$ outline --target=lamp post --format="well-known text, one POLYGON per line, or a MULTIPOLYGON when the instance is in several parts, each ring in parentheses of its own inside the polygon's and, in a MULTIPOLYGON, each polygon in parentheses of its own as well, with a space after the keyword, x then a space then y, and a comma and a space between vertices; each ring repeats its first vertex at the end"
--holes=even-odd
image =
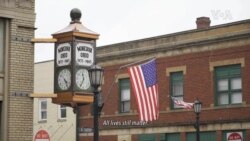
POLYGON ((200 130, 199 115, 201 111, 201 106, 202 104, 197 98, 194 103, 194 111, 196 114, 196 121, 195 125, 196 133, 196 141, 200 141, 200 132, 199 134, 200 130))
POLYGON ((94 98, 94 141, 99 141, 99 135, 98 118, 99 114, 98 107, 98 94, 99 96, 98 88, 101 84, 102 82, 103 74, 104 70, 99 66, 98 65, 94 65, 88 70, 89 72, 90 83, 93 88, 94 98))

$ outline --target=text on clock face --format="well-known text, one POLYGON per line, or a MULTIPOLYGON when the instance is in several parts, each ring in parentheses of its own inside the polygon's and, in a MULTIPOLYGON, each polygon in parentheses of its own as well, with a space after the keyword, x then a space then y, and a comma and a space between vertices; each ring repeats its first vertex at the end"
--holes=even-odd
POLYGON ((91 47, 83 46, 77 46, 77 50, 80 51, 82 51, 92 53, 92 49, 93 50, 91 47))
POLYGON ((82 66, 89 66, 93 65, 94 59, 94 49, 92 44, 86 43, 78 43, 76 46, 75 54, 76 56, 75 60, 77 64, 77 65, 82 66))
POLYGON ((70 51, 70 45, 69 47, 67 43, 66 45, 59 46, 61 47, 59 48, 58 49, 58 53, 60 53, 66 51, 70 51))
POLYGON ((68 53, 63 53, 59 56, 62 58, 67 58, 68 57, 68 53))
POLYGON ((92 60, 87 60, 81 59, 77 59, 77 62, 80 63, 92 64, 93 63, 92 60))
POLYGON ((64 44, 59 44, 57 48, 56 53, 57 58, 56 61, 57 59, 57 64, 58 66, 62 66, 69 65, 71 61, 71 47, 70 43, 62 43, 64 44))

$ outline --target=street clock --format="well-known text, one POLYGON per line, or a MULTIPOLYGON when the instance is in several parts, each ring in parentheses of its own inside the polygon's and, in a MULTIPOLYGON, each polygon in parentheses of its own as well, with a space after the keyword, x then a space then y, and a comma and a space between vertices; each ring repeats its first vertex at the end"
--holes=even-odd
POLYGON ((56 43, 55 48, 55 76, 54 80, 55 80, 54 88, 56 93, 61 92, 67 92, 90 93, 91 91, 90 83, 89 79, 88 70, 94 63, 95 50, 94 45, 95 47, 95 41, 90 41, 86 40, 85 41, 83 37, 82 40, 78 39, 73 39, 72 41, 60 43, 56 43))
POLYGON ((74 8, 76 9, 72 9, 70 15, 72 20, 68 26, 61 30, 51 35, 56 39, 55 47, 54 72, 54 91, 57 95, 57 98, 54 98, 52 101, 57 104, 65 104, 63 105, 71 104, 72 108, 75 104, 79 105, 79 103, 86 104, 93 102, 92 89, 89 77, 88 70, 91 66, 95 64, 95 57, 96 39, 98 39, 99 35, 82 25, 80 21, 81 15, 81 10, 74 8))

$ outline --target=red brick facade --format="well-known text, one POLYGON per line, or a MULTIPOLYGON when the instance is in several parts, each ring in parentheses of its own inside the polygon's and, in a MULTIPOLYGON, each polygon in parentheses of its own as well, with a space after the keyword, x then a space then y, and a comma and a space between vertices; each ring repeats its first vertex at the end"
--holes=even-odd
MULTIPOLYGON (((196 131, 193 126, 195 122, 195 114, 193 110, 180 109, 176 110, 171 108, 170 89, 170 78, 168 74, 169 68, 185 67, 185 71, 183 79, 184 86, 184 101, 189 102, 193 102, 197 97, 202 103, 202 111, 200 115, 200 128, 201 132, 206 132, 210 131, 215 132, 217 141, 222 141, 224 131, 243 131, 245 140, 250 140, 250 79, 249 75, 250 71, 250 30, 249 32, 250 20, 240 22, 227 24, 202 30, 195 30, 135 41, 102 47, 97 50, 98 62, 103 66, 105 71, 104 80, 104 84, 102 87, 102 93, 105 103, 99 122, 100 132, 100 140, 105 141, 133 141, 140 140, 138 135, 145 134, 155 134, 155 140, 160 141, 162 134, 180 133, 181 141, 188 141, 187 137, 187 133, 196 131), (131 89, 131 99, 130 112, 125 114, 119 113, 119 85, 116 81, 110 93, 108 93, 116 73, 120 66, 136 61, 140 58, 146 58, 148 57, 156 57, 157 67, 157 78, 159 86, 159 94, 160 112, 159 119, 153 122, 143 123, 138 122, 137 105, 131 89), (214 69, 218 66, 229 65, 240 64, 241 68, 242 88, 242 104, 219 106, 215 105, 215 78, 214 69), (110 48, 121 48, 121 55, 112 58, 112 51, 109 52, 110 48), (176 45, 186 39, 181 35, 188 36, 193 40, 183 45, 176 45), (164 43, 173 43, 168 41, 173 37, 177 38, 174 44, 170 44, 170 49, 167 44, 164 51, 164 43), (140 46, 141 48, 155 46, 154 50, 149 51, 145 50, 141 51, 140 46), (107 58, 110 54, 110 60, 101 57, 105 53, 105 48, 107 48, 107 58), (134 50, 134 52, 123 56, 122 52, 130 51, 128 50, 134 50), (201 33, 201 40, 191 37, 201 33), (226 35, 231 36, 229 40, 226 35), (216 33, 221 34, 220 38, 216 33), (241 27, 246 27, 243 31, 241 27), (236 32, 238 27, 240 32, 236 32), (153 41, 154 45, 149 45, 153 41), (227 31, 224 33, 219 31, 227 31), (162 42, 159 42, 160 38, 162 42)), ((91 114, 91 106, 84 106, 81 110, 81 127, 93 127, 93 120, 91 114)), ((87 141, 93 140, 92 133, 81 133, 81 140, 87 141)), ((127 69, 122 69, 118 75, 118 79, 128 77, 127 73, 127 69)))

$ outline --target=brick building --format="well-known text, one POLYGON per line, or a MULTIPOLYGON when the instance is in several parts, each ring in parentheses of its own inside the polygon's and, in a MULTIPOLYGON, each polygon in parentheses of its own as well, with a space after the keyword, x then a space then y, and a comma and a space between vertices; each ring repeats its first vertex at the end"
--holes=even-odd
MULTIPOLYGON (((188 110, 180 108, 174 104, 169 96, 174 96, 187 102, 193 102, 197 97, 202 103, 202 110, 200 116, 201 141, 227 141, 228 136, 235 132, 239 133, 245 141, 250 139, 250 79, 249 75, 250 69, 250 20, 241 21, 215 26, 210 26, 210 20, 205 17, 197 18, 197 29, 190 30, 166 35, 121 43, 101 47, 97 48, 97 60, 100 65, 103 66, 105 71, 102 89, 102 94, 105 104, 102 111, 99 122, 100 130, 100 140, 105 141, 191 141, 195 140, 195 114, 193 110, 188 110), (132 93, 127 69, 122 69, 115 80, 114 86, 110 89, 116 73, 121 66, 150 57, 156 57, 157 67, 157 76, 159 87, 159 92, 160 114, 158 120, 151 122, 142 122, 138 121, 138 113, 135 98, 132 93)), ((81 127, 93 127, 93 118, 90 105, 81 108, 81 127)), ((80 133, 81 141, 91 141, 93 138, 93 133, 84 133, 80 133)))
POLYGON ((34 35, 34 24, 35 20, 34 5, 34 0, 0 0, 0 122, 0 141, 31 141, 33 136, 33 129, 32 131, 33 123, 33 99, 27 95, 33 92, 33 86, 34 46, 30 42, 34 35))

